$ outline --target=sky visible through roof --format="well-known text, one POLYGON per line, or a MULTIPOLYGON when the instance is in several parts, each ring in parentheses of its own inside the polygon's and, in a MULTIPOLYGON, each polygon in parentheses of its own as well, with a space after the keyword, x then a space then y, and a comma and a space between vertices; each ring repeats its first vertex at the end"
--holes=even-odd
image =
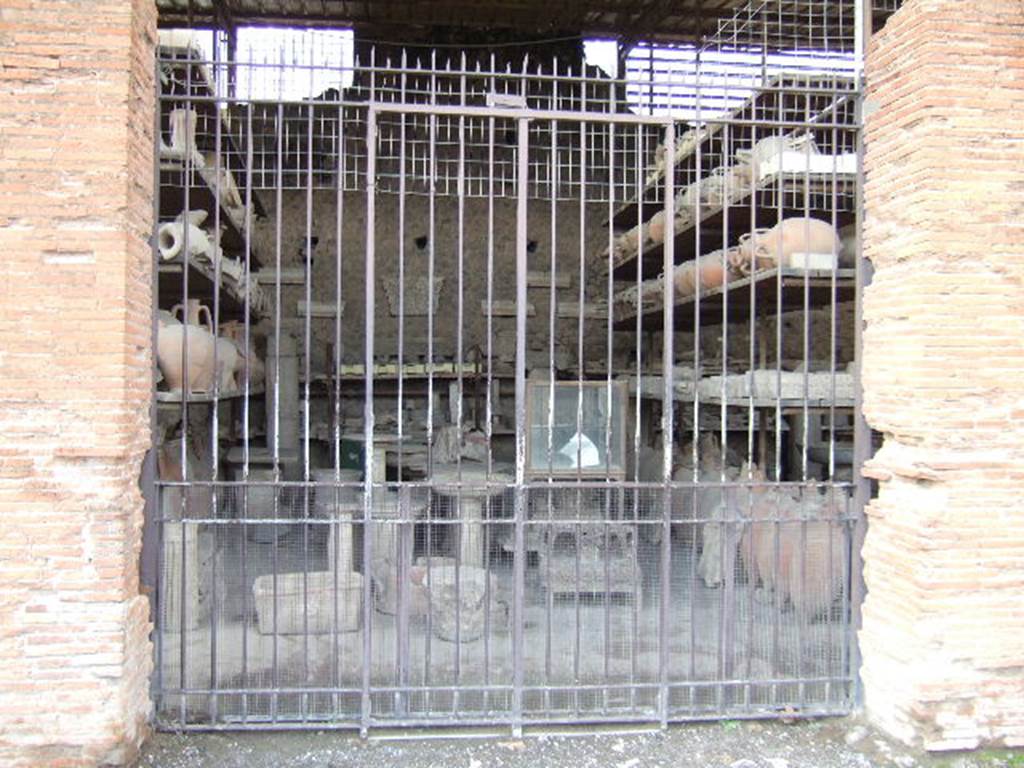
MULTIPOLYGON (((626 94, 630 110, 640 114, 671 115, 692 122, 719 116, 740 105, 768 79, 783 72, 850 77, 855 73, 853 55, 833 52, 799 51, 767 54, 730 50, 701 50, 694 46, 663 46, 639 44, 626 57, 626 72, 619 73, 615 40, 585 40, 584 49, 587 63, 600 68, 606 76, 627 78, 626 94)), ((351 30, 316 30, 242 27, 238 30, 236 95, 243 100, 299 100, 315 97, 332 88, 340 90, 351 85, 354 60, 354 38, 351 30)), ((193 31, 195 42, 208 60, 213 59, 213 31, 193 31)), ((226 60, 226 46, 221 42, 220 61, 226 60)))

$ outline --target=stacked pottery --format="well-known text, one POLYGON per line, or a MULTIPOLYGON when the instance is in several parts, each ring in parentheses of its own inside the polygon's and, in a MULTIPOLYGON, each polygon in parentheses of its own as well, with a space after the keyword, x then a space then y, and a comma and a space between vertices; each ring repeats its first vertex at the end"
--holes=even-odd
POLYGON ((157 347, 158 364, 171 392, 180 392, 187 387, 188 392, 207 392, 212 389, 216 374, 214 362, 217 341, 212 332, 209 309, 195 299, 189 300, 187 309, 179 304, 172 311, 172 316, 160 314, 157 347), (177 315, 180 310, 186 322, 179 321, 177 315), (206 324, 200 321, 205 312, 206 324))

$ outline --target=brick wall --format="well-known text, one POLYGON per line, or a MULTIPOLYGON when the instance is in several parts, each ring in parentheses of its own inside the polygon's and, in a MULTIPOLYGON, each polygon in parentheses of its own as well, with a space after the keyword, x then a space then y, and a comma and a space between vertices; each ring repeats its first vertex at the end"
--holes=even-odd
POLYGON ((869 527, 864 553, 867 593, 861 637, 866 706, 871 719, 896 735, 930 749, 969 748, 982 744, 1024 746, 1024 428, 1024 229, 1024 152, 1021 143, 1024 85, 1024 8, 1018 0, 909 0, 872 42, 868 63, 869 95, 866 135, 866 252, 877 271, 864 299, 864 410, 871 425, 885 434, 885 444, 867 471, 879 481, 879 493, 868 509, 869 527))
POLYGON ((150 252, 147 242, 152 220, 152 150, 154 10, 152 0, 3 0, 0 4, 0 578, 0 766, 24 766, 117 764, 129 759, 146 731, 150 659, 148 603, 139 591, 138 560, 142 511, 138 472, 148 441, 148 402, 150 386, 150 252))

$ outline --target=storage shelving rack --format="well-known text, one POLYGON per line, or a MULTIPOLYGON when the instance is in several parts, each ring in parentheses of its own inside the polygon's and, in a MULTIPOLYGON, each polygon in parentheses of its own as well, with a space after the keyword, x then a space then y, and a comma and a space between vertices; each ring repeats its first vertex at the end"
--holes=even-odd
MULTIPOLYGON (((677 153, 672 167, 676 193, 695 181, 709 177, 716 167, 735 164, 738 150, 750 151, 758 141, 769 136, 809 134, 822 155, 800 168, 788 167, 781 157, 754 170, 749 184, 726 186, 721 205, 700 204, 694 209, 674 208, 673 259, 677 266, 709 252, 736 246, 741 235, 791 217, 810 216, 827 220, 839 230, 856 222, 858 179, 854 146, 849 142, 856 119, 855 79, 837 74, 783 73, 768 77, 744 104, 725 115, 676 133, 677 153)), ((856 270, 837 266, 833 269, 769 268, 741 277, 731 276, 725 285, 702 288, 689 297, 674 294, 673 329, 680 332, 744 322, 763 329, 768 318, 788 312, 833 307, 856 297, 856 270)), ((850 413, 854 405, 852 395, 820 398, 756 394, 732 397, 698 393, 699 379, 673 398, 681 403, 698 401, 725 413, 727 431, 753 423, 759 435, 759 460, 765 463, 770 430, 786 431, 790 443, 801 438, 785 423, 790 417, 815 419, 835 412, 850 413), (779 416, 775 429, 768 418, 734 419, 741 414, 779 416)), ((665 243, 647 241, 628 251, 601 254, 601 262, 610 263, 617 290, 611 303, 615 329, 660 332, 664 323, 661 283, 665 243), (637 289, 642 281, 657 282, 658 289, 645 293, 637 289)), ((663 166, 651 171, 640 193, 615 208, 610 222, 618 231, 640 225, 642 233, 653 215, 665 209, 665 160, 663 166)), ((769 347, 762 332, 755 363, 759 369, 767 368, 769 347)), ((642 400, 661 400, 660 387, 632 386, 642 400)), ((706 420, 701 412, 699 431, 719 429, 720 419, 706 420)), ((833 372, 832 376, 849 376, 844 372, 833 372)))
MULTIPOLYGON (((252 237, 246 237, 247 222, 245 210, 228 204, 228 175, 237 180, 245 178, 246 169, 243 133, 231 113, 218 102, 216 85, 201 51, 193 41, 171 38, 160 42, 159 49, 161 91, 160 128, 162 136, 170 136, 170 113, 174 107, 174 97, 181 97, 196 113, 195 148, 201 154, 217 156, 217 162, 203 167, 181 159, 161 156, 159 163, 159 218, 161 222, 173 220, 187 208, 209 212, 205 226, 212 227, 216 219, 221 228, 219 244, 225 254, 237 257, 254 273, 262 266, 259 247, 252 237), (218 151, 218 120, 220 139, 218 151)), ((220 320, 243 319, 246 309, 245 289, 217 276, 215 269, 206 263, 189 258, 189 296, 211 304, 215 294, 219 293, 220 320)), ((182 299, 185 263, 181 256, 159 263, 159 305, 165 309, 182 299)), ((252 217, 264 217, 267 213, 254 190, 250 196, 252 217)), ((249 302, 249 314, 254 321, 261 318, 260 308, 249 302)))

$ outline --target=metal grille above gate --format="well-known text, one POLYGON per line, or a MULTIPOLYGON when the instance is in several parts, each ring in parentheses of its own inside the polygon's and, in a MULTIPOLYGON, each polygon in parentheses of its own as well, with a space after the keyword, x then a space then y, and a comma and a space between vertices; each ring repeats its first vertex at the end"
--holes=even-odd
POLYGON ((381 55, 336 71, 339 86, 299 100, 256 92, 298 65, 208 60, 187 37, 161 40, 156 342, 157 542, 156 701, 160 724, 175 728, 374 727, 646 721, 846 713, 857 695, 855 648, 863 494, 853 467, 867 440, 856 406, 859 180, 859 79, 854 52, 854 3, 817 3, 790 27, 768 11, 725 25, 700 48, 651 50, 644 82, 613 78, 556 60, 513 68, 490 60, 424 61, 381 55))

